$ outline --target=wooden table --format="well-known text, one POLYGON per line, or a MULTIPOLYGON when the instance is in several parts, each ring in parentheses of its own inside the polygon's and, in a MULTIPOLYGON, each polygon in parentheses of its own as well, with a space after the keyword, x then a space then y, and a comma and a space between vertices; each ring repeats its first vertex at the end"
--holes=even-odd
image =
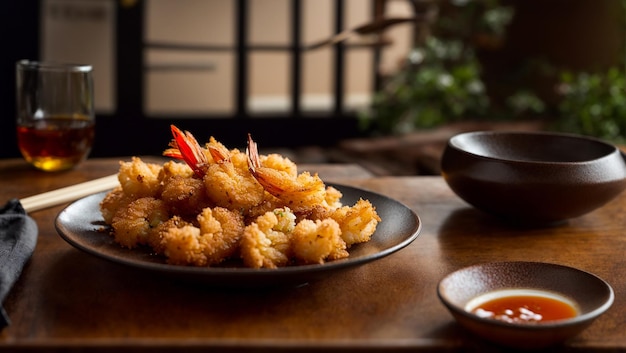
MULTIPOLYGON (((111 263, 89 255, 70 246, 57 235, 52 222, 64 205, 32 213, 40 229, 38 244, 34 254, 3 305, 14 322, 0 333, 0 351, 117 351, 125 352, 216 351, 287 351, 352 350, 383 351, 396 350, 442 352, 465 351, 500 351, 496 347, 470 335, 457 325, 436 296, 436 287, 440 279, 456 269, 481 262, 513 260, 543 261, 572 266, 595 273, 613 286, 617 298, 610 310, 585 331, 562 347, 562 351, 626 351, 626 233, 626 193, 601 209, 557 227, 525 230, 508 227, 469 207, 455 196, 440 177, 372 177, 356 165, 305 166, 310 171, 319 170, 325 180, 345 183, 384 194, 403 202, 417 212, 424 224, 420 236, 409 246, 385 258, 304 286, 265 290, 228 290, 206 287, 111 263)), ((0 203, 14 197, 22 197, 115 173, 119 159, 89 160, 74 171, 50 174, 32 170, 20 160, 0 160, 0 203)))

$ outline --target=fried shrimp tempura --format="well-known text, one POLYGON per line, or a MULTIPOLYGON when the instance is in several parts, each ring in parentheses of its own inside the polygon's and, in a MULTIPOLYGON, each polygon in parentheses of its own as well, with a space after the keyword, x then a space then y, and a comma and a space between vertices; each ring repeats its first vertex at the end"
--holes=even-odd
POLYGON ((275 268, 287 265, 290 259, 291 243, 291 232, 295 226, 295 215, 287 208, 280 208, 260 216, 252 223, 246 226, 244 232, 241 243, 240 253, 245 265, 254 268, 275 268))
POLYGON ((327 186, 325 196, 325 203, 331 208, 335 209, 343 206, 341 200, 341 199, 344 195, 337 189, 331 186, 327 186))
POLYGON ((253 207, 261 202, 264 196, 264 190, 249 173, 245 154, 242 153, 235 149, 230 152, 230 159, 222 162, 213 164, 208 167, 204 180, 206 191, 210 199, 219 206, 230 209, 245 210, 253 207))
POLYGON ((122 188, 118 186, 111 191, 105 195, 104 199, 100 203, 100 210, 105 222, 108 224, 111 224, 115 215, 116 215, 118 211, 126 207, 130 203, 134 200, 131 196, 125 194, 122 188))
POLYGON ((134 156, 130 162, 121 162, 118 175, 118 179, 122 188, 126 194, 134 196, 135 198, 144 197, 157 197, 160 187, 159 175, 161 170, 161 166, 156 164, 143 162, 140 158, 134 156))
POLYGON ((173 229, 177 229, 192 225, 192 224, 184 220, 180 217, 175 215, 170 218, 166 221, 159 224, 150 234, 147 240, 147 244, 154 250, 156 254, 164 254, 165 248, 163 243, 163 239, 165 234, 173 229))
POLYGON ((372 234, 375 232, 377 225, 381 220, 370 201, 361 199, 353 206, 344 206, 335 210, 330 216, 337 221, 341 229, 341 236, 348 246, 358 243, 366 242, 370 240, 372 234))
POLYGON ((254 174, 258 182, 271 194, 280 200, 283 205, 290 208, 295 212, 304 212, 312 208, 325 202, 326 196, 326 186, 317 174, 312 175, 308 172, 303 172, 295 177, 290 176, 287 172, 268 168, 258 168, 254 174))
POLYGON ((325 184, 317 174, 299 172, 296 163, 278 154, 259 155, 256 143, 249 134, 245 153, 237 149, 228 149, 213 137, 202 147, 191 134, 172 126, 173 139, 163 155, 185 162, 168 161, 162 164, 146 163, 136 156, 127 162, 121 162, 118 176, 120 186, 110 191, 99 204, 104 223, 110 224, 114 241, 125 248, 148 247, 170 264, 188 266, 216 266, 227 260, 234 260, 245 266, 253 268, 271 268, 302 264, 320 264, 350 256, 347 250, 355 244, 369 241, 381 220, 372 204, 366 200, 360 200, 351 206, 343 206, 341 190, 325 184))
POLYGON ((162 200, 149 197, 143 197, 129 203, 128 206, 120 210, 113 218, 111 223, 115 241, 121 245, 128 248, 134 248, 140 245, 148 244, 148 239, 151 235, 152 231, 156 228, 163 222, 169 219, 168 213, 164 203, 162 200))
POLYGON ((217 264, 234 255, 238 248, 240 239, 244 228, 243 218, 240 214, 220 207, 213 208, 206 208, 198 216, 199 228, 192 225, 185 225, 181 227, 172 228, 162 233, 161 245, 169 263, 179 265, 209 266, 217 264))
POLYGON ((297 165, 288 158, 274 153, 263 156, 260 156, 260 161, 262 166, 268 168, 278 170, 284 172, 289 176, 293 178, 297 177, 297 165))
POLYGON ((166 179, 162 185, 161 198, 166 204, 171 213, 193 218, 200 213, 203 209, 212 205, 207 194, 204 182, 197 178, 175 175, 166 179))
POLYGON ((194 176, 193 170, 187 165, 183 163, 179 163, 174 161, 166 161, 163 165, 159 173, 158 178, 161 182, 167 182, 167 179, 171 177, 177 176, 181 177, 190 178, 194 176))
POLYGON ((341 236, 341 230, 338 223, 334 219, 326 218, 328 219, 314 221, 307 219, 301 221, 294 227, 292 245, 295 258, 300 262, 308 264, 312 264, 316 263, 321 264, 328 260, 336 260, 350 256, 346 250, 346 244, 341 236))
POLYGON ((201 232, 203 235, 203 242, 206 247, 205 253, 209 264, 216 264, 229 257, 233 256, 238 249, 240 240, 243 234, 245 225, 241 214, 221 207, 217 207, 213 209, 205 208, 198 218, 201 232), (211 236, 206 236, 211 233, 211 236))

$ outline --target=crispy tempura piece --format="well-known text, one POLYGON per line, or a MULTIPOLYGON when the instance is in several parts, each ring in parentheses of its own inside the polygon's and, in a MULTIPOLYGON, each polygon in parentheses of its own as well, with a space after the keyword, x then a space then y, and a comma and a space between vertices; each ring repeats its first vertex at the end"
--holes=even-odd
POLYGON ((199 228, 191 225, 170 229, 162 234, 161 245, 169 263, 180 265, 209 266, 217 264, 234 255, 238 249, 241 236, 244 228, 243 217, 238 213, 219 207, 212 209, 206 207, 198 217, 199 228))
POLYGON ((341 230, 337 222, 329 218, 315 221, 307 219, 300 221, 295 227, 293 234, 292 245, 294 256, 301 263, 312 264, 314 263, 321 264, 328 260, 336 260, 342 258, 348 257, 348 252, 346 250, 346 244, 341 237, 341 230))
POLYGON ((264 214, 260 216, 252 223, 246 226, 242 239, 240 253, 245 265, 254 268, 274 268, 287 265, 290 259, 291 243, 290 245, 291 232, 294 228, 295 222, 295 215, 287 208, 281 208, 264 214))

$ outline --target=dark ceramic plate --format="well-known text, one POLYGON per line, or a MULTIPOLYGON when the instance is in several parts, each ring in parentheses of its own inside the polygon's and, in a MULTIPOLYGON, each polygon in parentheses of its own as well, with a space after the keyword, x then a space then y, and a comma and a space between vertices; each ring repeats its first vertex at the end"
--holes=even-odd
POLYGON ((155 271, 185 279, 200 280, 209 284, 240 287, 303 284, 329 275, 334 272, 351 268, 385 257, 405 247, 418 237, 421 227, 421 222, 417 214, 400 202, 376 193, 342 185, 329 184, 340 190, 343 194, 342 201, 344 205, 352 205, 360 198, 369 199, 382 219, 369 242, 352 246, 349 250, 350 256, 345 259, 321 264, 284 267, 276 269, 256 269, 241 267, 192 267, 166 264, 163 257, 155 255, 148 249, 127 249, 116 244, 108 234, 109 228, 104 222, 99 209, 99 204, 107 192, 90 195, 71 204, 58 214, 55 223, 56 229, 62 238, 73 246, 90 254, 120 264, 155 271))

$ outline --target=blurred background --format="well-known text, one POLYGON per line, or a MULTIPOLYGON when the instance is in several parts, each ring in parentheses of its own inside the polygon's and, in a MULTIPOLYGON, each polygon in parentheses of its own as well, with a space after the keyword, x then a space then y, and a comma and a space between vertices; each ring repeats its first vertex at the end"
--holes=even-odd
POLYGON ((28 0, 5 2, 0 18, 5 46, 0 57, 0 108, 5 112, 0 120, 0 158, 19 157, 15 136, 15 62, 20 59, 54 60, 93 64, 97 116, 96 141, 91 157, 160 155, 171 138, 169 124, 191 131, 201 142, 213 136, 232 148, 245 148, 247 133, 251 133, 261 148, 282 150, 298 162, 360 162, 377 174, 436 174, 440 146, 449 135, 464 129, 491 128, 550 129, 580 133, 622 143, 626 134, 626 19, 626 0, 176 0, 28 0))

